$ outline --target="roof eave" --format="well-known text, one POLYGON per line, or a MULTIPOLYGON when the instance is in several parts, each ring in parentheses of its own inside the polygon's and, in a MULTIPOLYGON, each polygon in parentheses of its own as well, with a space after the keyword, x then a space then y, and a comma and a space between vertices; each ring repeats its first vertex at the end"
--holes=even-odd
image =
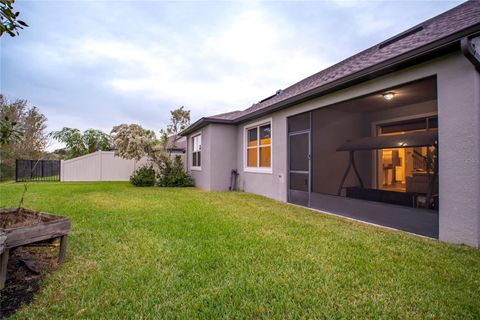
POLYGON ((186 136, 189 134, 193 133, 193 132, 198 130, 209 124, 213 123, 220 124, 234 124, 234 121, 230 120, 213 118, 209 117, 202 117, 194 123, 178 134, 182 136, 186 136))

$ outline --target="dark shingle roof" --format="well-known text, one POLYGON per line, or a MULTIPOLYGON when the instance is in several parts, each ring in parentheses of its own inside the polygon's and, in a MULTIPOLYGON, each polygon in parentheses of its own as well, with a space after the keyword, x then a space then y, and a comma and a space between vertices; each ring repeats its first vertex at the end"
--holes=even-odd
POLYGON ((458 41, 461 37, 480 31, 480 0, 470 0, 446 12, 424 22, 404 32, 338 63, 298 82, 274 95, 270 98, 253 105, 243 111, 237 111, 201 119, 188 128, 184 133, 188 133, 191 129, 196 129, 209 122, 237 123, 273 111, 282 106, 288 107, 287 103, 293 103, 295 99, 313 97, 314 91, 319 94, 322 88, 327 88, 357 75, 368 76, 368 80, 374 78, 373 72, 379 72, 381 66, 384 69, 389 67, 392 72, 393 59, 397 59, 396 63, 400 64, 400 58, 405 56, 403 63, 408 59, 418 58, 419 53, 426 55, 436 49, 439 50, 443 47, 458 41), (379 70, 371 70, 376 66, 379 70), (392 62, 390 66, 385 64, 392 62))
POLYGON ((177 134, 175 134, 168 137, 167 148, 167 150, 171 150, 170 151, 174 150, 185 151, 187 147, 187 143, 186 138, 181 136, 177 134))
POLYGON ((220 114, 212 116, 209 118, 218 119, 227 120, 231 120, 235 119, 240 115, 244 112, 243 111, 237 110, 238 111, 234 111, 220 114))

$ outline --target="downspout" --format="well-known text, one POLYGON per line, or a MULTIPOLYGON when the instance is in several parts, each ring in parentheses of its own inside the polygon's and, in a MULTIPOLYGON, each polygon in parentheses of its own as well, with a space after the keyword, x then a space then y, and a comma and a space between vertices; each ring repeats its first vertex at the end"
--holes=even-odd
POLYGON ((462 54, 474 65, 476 69, 480 72, 480 36, 472 39, 467 38, 469 37, 465 37, 461 39, 461 44, 460 42, 462 54))

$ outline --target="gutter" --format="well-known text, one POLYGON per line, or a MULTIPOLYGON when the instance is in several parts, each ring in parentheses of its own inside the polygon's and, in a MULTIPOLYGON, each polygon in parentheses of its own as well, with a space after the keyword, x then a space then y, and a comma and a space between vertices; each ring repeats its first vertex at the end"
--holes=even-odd
POLYGON ((477 37, 473 39, 467 38, 469 37, 465 37, 461 39, 461 45, 460 43, 462 53, 475 67, 477 71, 480 71, 480 37, 477 37))

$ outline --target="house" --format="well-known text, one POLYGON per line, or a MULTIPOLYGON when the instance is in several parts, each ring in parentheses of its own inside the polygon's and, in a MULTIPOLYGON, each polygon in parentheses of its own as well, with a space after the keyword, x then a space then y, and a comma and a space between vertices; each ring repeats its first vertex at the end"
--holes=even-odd
POLYGON ((186 137, 175 134, 168 136, 167 147, 167 151, 172 155, 184 155, 186 152, 187 145, 187 141, 186 137))
POLYGON ((173 159, 178 156, 181 160, 185 169, 187 170, 187 160, 186 153, 187 145, 187 141, 186 137, 177 134, 173 134, 173 135, 168 136, 167 147, 167 151, 169 154, 171 159, 173 159))
POLYGON ((206 190, 223 191, 230 188, 232 169, 238 170, 237 184, 240 190, 350 218, 406 231, 450 242, 480 247, 480 1, 468 1, 282 90, 242 111, 236 111, 199 119, 181 133, 187 137, 187 158, 188 168, 197 186, 206 190))

